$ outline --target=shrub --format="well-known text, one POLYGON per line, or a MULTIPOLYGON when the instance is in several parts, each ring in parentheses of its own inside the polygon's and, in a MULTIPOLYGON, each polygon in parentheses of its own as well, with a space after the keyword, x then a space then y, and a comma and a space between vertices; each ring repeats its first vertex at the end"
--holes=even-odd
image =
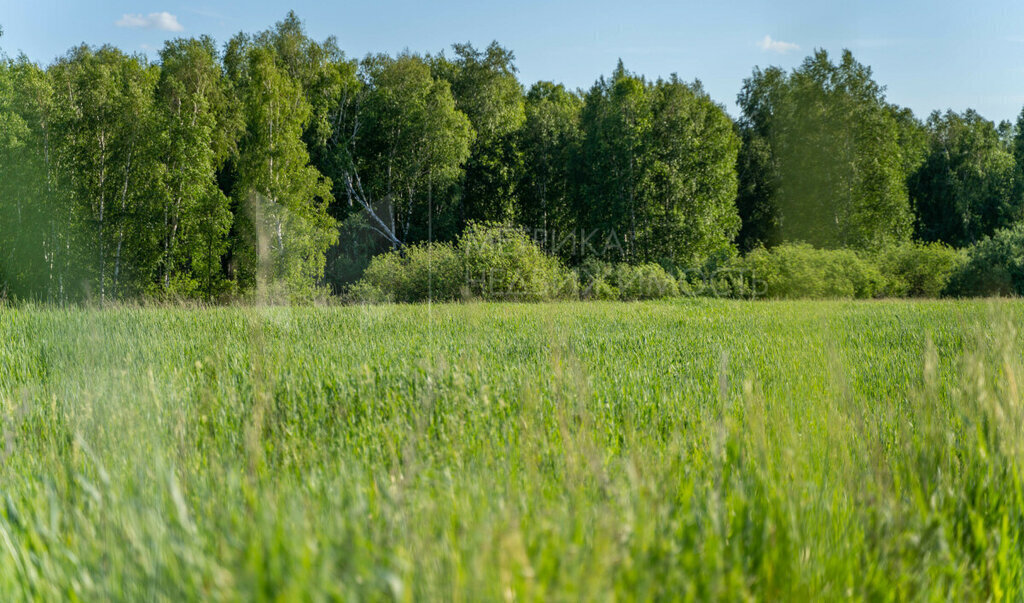
POLYGON ((702 273, 702 280, 698 283, 700 294, 708 297, 751 299, 764 295, 764 291, 759 289, 759 284, 754 273, 743 259, 737 257, 731 264, 709 269, 702 273))
POLYGON ((716 273, 714 288, 715 292, 731 292, 734 297, 804 298, 870 298, 886 296, 899 297, 938 297, 944 292, 952 276, 963 262, 962 253, 942 244, 900 244, 866 256, 846 249, 818 249, 802 243, 788 243, 769 249, 757 249, 716 273))
POLYGON ((619 263, 614 270, 614 282, 620 294, 620 299, 629 300, 655 299, 667 297, 675 297, 679 295, 679 289, 675 278, 666 271, 662 266, 652 263, 633 265, 619 263))
POLYGON ((661 266, 653 263, 634 265, 624 263, 612 264, 588 258, 577 270, 582 289, 582 296, 588 299, 611 300, 616 299, 631 300, 654 299, 679 296, 680 292, 677 280, 661 266))
POLYGON ((950 280, 947 292, 960 296, 1024 295, 1024 224, 1019 224, 1009 229, 1003 229, 975 244, 966 250, 966 261, 960 264, 950 280))
POLYGON ((580 296, 585 299, 600 300, 620 300, 620 293, 617 287, 613 284, 615 268, 613 264, 601 261, 595 258, 588 258, 576 269, 577 279, 580 284, 580 296))
POLYGON ((740 298, 753 299, 764 293, 755 289, 756 281, 747 259, 733 254, 720 254, 716 257, 712 256, 701 265, 677 270, 676 276, 680 295, 722 298, 740 298))
POLYGON ((886 296, 897 297, 938 297, 943 294, 953 274, 963 262, 963 254, 952 248, 940 243, 904 244, 884 250, 876 256, 876 262, 886 279, 884 292, 886 296))
POLYGON ((428 300, 445 301, 467 298, 536 301, 577 296, 578 287, 575 275, 555 258, 545 254, 541 248, 521 230, 495 224, 471 224, 459 239, 457 245, 445 243, 429 243, 415 244, 373 257, 360 280, 349 288, 348 296, 352 301, 369 302, 415 302, 428 300))
POLYGON ((460 294, 463 281, 462 261, 456 249, 450 243, 421 243, 407 246, 400 250, 391 251, 374 257, 365 271, 362 278, 349 289, 349 297, 356 301, 373 303, 386 302, 414 302, 430 299, 445 301, 457 299, 460 294))
POLYGON ((376 304, 391 303, 395 301, 394 296, 383 289, 379 286, 371 284, 363 279, 349 286, 346 297, 348 301, 359 303, 376 304))
POLYGON ((493 223, 471 223, 459 238, 458 246, 461 253, 464 268, 466 296, 484 299, 498 299, 528 301, 537 301, 577 296, 578 289, 575 275, 556 258, 547 254, 521 229, 493 223))
POLYGON ((817 249, 804 243, 787 243, 768 250, 761 248, 752 251, 742 262, 743 268, 753 275, 755 293, 772 298, 869 298, 877 296, 884 288, 885 280, 878 268, 852 250, 841 249, 833 250, 817 249))

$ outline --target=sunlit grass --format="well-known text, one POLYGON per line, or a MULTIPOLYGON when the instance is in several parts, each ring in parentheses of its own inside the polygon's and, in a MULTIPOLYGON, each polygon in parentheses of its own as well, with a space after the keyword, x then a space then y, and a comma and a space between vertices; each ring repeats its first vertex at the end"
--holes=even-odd
POLYGON ((1024 580, 1024 413, 1020 394, 1023 305, 1016 302, 688 302, 214 309, 0 309, 0 497, 0 593, 19 599, 371 599, 534 600, 860 597, 883 598, 1021 599, 1024 580))

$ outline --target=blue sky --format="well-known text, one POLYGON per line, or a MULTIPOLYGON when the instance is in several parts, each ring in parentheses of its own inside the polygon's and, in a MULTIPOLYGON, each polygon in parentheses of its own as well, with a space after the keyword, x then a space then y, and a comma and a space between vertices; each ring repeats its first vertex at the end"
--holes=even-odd
POLYGON ((349 56, 361 57, 369 52, 438 51, 460 40, 484 46, 494 38, 515 51, 522 81, 554 80, 572 87, 588 87, 601 74, 609 73, 621 56, 629 70, 655 77, 676 73, 685 80, 701 79, 712 96, 735 115, 735 96, 754 65, 793 67, 816 47, 835 53, 849 47, 858 59, 872 66, 890 101, 910 107, 922 118, 934 109, 976 109, 991 120, 1014 119, 1024 102, 1024 2, 880 1, 739 0, 719 2, 655 2, 528 0, 519 2, 390 0, 384 1, 294 0, 290 4, 267 0, 201 2, 196 0, 70 2, 55 0, 0 0, 0 23, 6 31, 0 45, 10 56, 24 50, 34 61, 46 63, 77 43, 113 43, 128 51, 145 52, 153 56, 164 40, 182 35, 211 34, 221 43, 238 31, 254 32, 267 28, 292 8, 305 20, 309 34, 318 39, 334 34, 349 56))

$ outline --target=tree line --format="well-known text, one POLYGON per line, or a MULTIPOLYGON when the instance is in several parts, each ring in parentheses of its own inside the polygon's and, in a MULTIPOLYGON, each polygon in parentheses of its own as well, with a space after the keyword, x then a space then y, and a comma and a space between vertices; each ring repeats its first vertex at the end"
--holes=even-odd
POLYGON ((44 68, 24 56, 0 59, 0 296, 55 301, 161 296, 219 300, 255 295, 309 297, 329 288, 338 293, 359 278, 373 256, 424 241, 454 241, 473 223, 492 222, 520 226, 551 254, 574 266, 592 260, 685 269, 789 242, 872 253, 918 240, 965 248, 1021 221, 1024 196, 1024 122, 994 124, 973 111, 934 113, 922 122, 908 109, 890 104, 868 68, 845 51, 837 62, 819 50, 795 70, 755 69, 738 96, 741 115, 736 121, 696 82, 644 78, 620 65, 585 91, 549 82, 521 85, 512 52, 494 42, 485 49, 457 43, 450 52, 347 57, 334 38, 311 40, 293 12, 282 21, 255 35, 239 34, 219 48, 210 37, 169 40, 154 61, 110 47, 77 47, 44 68))

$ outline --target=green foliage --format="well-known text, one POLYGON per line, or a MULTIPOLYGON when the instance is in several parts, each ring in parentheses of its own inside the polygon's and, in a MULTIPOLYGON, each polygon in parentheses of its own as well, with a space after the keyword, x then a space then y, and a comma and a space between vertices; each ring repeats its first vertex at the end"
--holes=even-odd
POLYGON ((331 183, 311 165, 302 134, 311 114, 311 106, 298 83, 288 75, 285 66, 271 47, 251 45, 240 48, 244 56, 234 84, 241 97, 246 126, 235 162, 237 173, 233 194, 243 218, 234 252, 237 262, 235 269, 240 286, 257 289, 259 295, 274 294, 279 290, 293 297, 308 297, 323 277, 326 251, 337 239, 336 223, 326 211, 331 195, 331 183))
POLYGON ((538 301, 574 297, 578 291, 574 274, 563 266, 558 259, 548 255, 522 230, 506 225, 491 223, 471 223, 458 239, 458 246, 463 256, 468 296, 484 299, 500 299, 524 301, 538 301))
POLYGON ((1012 228, 999 230, 990 237, 986 237, 966 250, 967 260, 952 277, 949 286, 949 292, 954 295, 966 297, 975 296, 1017 296, 1024 295, 1024 224, 1018 224, 1012 228))
POLYGON ((774 189, 777 185, 778 177, 772 147, 767 136, 760 134, 752 127, 740 125, 741 144, 737 162, 738 190, 736 204, 741 223, 741 228, 737 235, 737 245, 741 251, 748 252, 760 245, 773 245, 779 243, 778 211, 774 189))
POLYGON ((158 118, 161 122, 161 144, 165 169, 161 187, 163 216, 160 288, 164 294, 174 294, 214 299, 230 286, 223 277, 220 262, 228 247, 227 237, 233 220, 228 197, 221 191, 216 180, 216 172, 226 158, 228 147, 237 136, 229 113, 230 107, 212 39, 168 41, 161 53, 161 71, 156 93, 158 118))
POLYGON ((614 276, 614 282, 622 300, 631 300, 655 299, 678 296, 679 292, 675 278, 668 273, 663 267, 657 264, 649 263, 639 265, 617 264, 614 276))
POLYGON ((674 77, 656 82, 652 90, 651 163, 649 167, 650 193, 649 206, 644 213, 649 225, 639 237, 645 259, 680 265, 691 265, 731 248, 731 242, 740 227, 735 201, 737 190, 736 163, 740 142, 734 131, 732 122, 720 105, 714 103, 698 82, 689 86, 674 77))
POLYGON ((0 416, 4 416, 0 516, 0 588, 7 600, 541 600, 650 599, 738 600, 907 599, 975 601, 1023 597, 1024 414, 1015 385, 1024 379, 1020 302, 887 303, 686 301, 640 303, 498 304, 327 308, 107 309, 0 308, 0 416))
POLYGON ((587 94, 581 117, 582 141, 576 161, 576 191, 578 219, 585 236, 595 232, 604 243, 595 252, 600 259, 677 264, 684 265, 701 261, 707 256, 729 246, 740 225, 734 202, 737 189, 735 167, 739 141, 725 112, 711 101, 698 82, 690 86, 674 78, 651 83, 626 71, 621 63, 609 80, 601 78, 587 94))
POLYGON ((28 127, 15 109, 14 67, 4 54, 0 54, 0 149, 9 152, 20 147, 22 138, 28 135, 28 127))
POLYGON ((432 242, 409 246, 377 256, 372 259, 361 280, 353 285, 349 292, 350 297, 358 301, 391 301, 406 302, 466 299, 536 301, 575 297, 577 290, 575 274, 565 268, 559 260, 546 254, 525 232, 511 226, 491 223, 471 223, 455 245, 432 242))
POLYGON ((680 288, 675 278, 660 265, 651 263, 633 265, 626 263, 607 263, 592 258, 583 262, 577 270, 582 295, 585 299, 606 300, 622 300, 629 301, 677 297, 680 293, 680 288))
POLYGON ((759 247, 745 256, 726 261, 716 266, 709 266, 700 276, 705 276, 708 282, 689 283, 706 295, 741 298, 809 298, 939 297, 944 294, 951 279, 963 266, 964 254, 940 243, 907 243, 871 252, 844 249, 832 250, 815 248, 807 244, 785 243, 769 249, 759 247))
POLYGON ((780 202, 783 231, 789 239, 804 240, 823 246, 849 245, 868 248, 908 239, 912 225, 899 144, 899 129, 885 102, 882 90, 871 78, 871 69, 857 62, 847 50, 838 66, 832 63, 822 50, 791 74, 790 100, 779 131, 781 187, 780 202))
POLYGON ((405 246, 399 251, 388 252, 374 257, 358 282, 349 289, 349 297, 356 301, 377 303, 387 302, 451 301, 461 298, 465 284, 464 259, 451 243, 426 242, 405 246))
POLYGON ((620 300, 619 290, 613 285, 615 268, 615 264, 602 261, 593 257, 588 257, 575 270, 580 287, 580 294, 583 299, 604 300, 620 300))
POLYGON ((627 72, 621 62, 610 79, 601 78, 587 93, 581 117, 583 139, 577 161, 577 213, 584 233, 598 232, 603 240, 613 236, 616 243, 597 250, 597 256, 606 260, 623 260, 637 258, 640 251, 636 246, 638 231, 644 224, 642 217, 645 177, 650 148, 645 143, 649 140, 651 107, 647 99, 647 85, 644 80, 627 72))
MULTIPOLYGON (((929 152, 930 134, 928 127, 919 120, 910 109, 889 105, 888 109, 895 120, 902 164, 901 170, 908 182, 908 189, 913 187, 912 181, 916 173, 926 161, 929 152)), ((913 196, 911 192, 911 200, 913 208, 913 196)))
POLYGON ((918 236, 925 241, 940 241, 956 247, 968 246, 999 229, 1012 225, 1024 216, 1024 198, 1016 191, 1017 168, 1009 141, 1003 139, 993 122, 984 119, 971 109, 962 114, 950 112, 943 114, 933 113, 927 122, 930 144, 925 162, 911 179, 911 195, 916 207, 918 236))
POLYGON ((53 111, 51 86, 44 72, 23 57, 11 62, 0 54, 0 239, 3 243, 0 254, 0 295, 20 299, 59 300, 61 278, 71 276, 68 264, 69 242, 67 228, 60 227, 69 222, 69 207, 56 195, 53 164, 47 144, 53 111))
POLYGON ((430 66, 419 56, 404 54, 396 58, 384 56, 371 57, 364 61, 363 69, 367 80, 366 96, 360 109, 361 124, 351 149, 351 171, 346 174, 351 196, 357 198, 368 214, 371 227, 393 245, 432 238, 435 218, 442 237, 454 236, 457 210, 449 192, 462 175, 462 165, 469 155, 473 135, 468 118, 457 110, 448 83, 431 75, 430 66))
POLYGON ((161 253, 155 236, 160 215, 154 193, 161 184, 161 149, 156 134, 159 130, 154 104, 159 69, 109 46, 94 49, 82 46, 73 50, 51 67, 53 113, 50 119, 54 131, 52 156, 57 166, 58 187, 71 205, 70 244, 75 251, 74 261, 82 266, 85 276, 81 292, 86 296, 101 300, 114 297, 133 297, 144 291, 153 278, 161 253))
POLYGON ((333 179, 340 175, 337 171, 340 166, 334 156, 350 134, 349 112, 353 109, 352 104, 363 86, 357 77, 357 62, 347 59, 337 44, 336 38, 331 36, 321 42, 310 39, 306 33, 302 22, 294 11, 289 11, 285 18, 269 30, 257 34, 254 38, 255 45, 272 48, 289 77, 301 86, 305 98, 310 104, 310 117, 304 129, 303 137, 314 164, 321 172, 333 179))
POLYGON ((516 77, 515 57, 512 51, 501 46, 495 40, 482 52, 468 43, 453 45, 454 57, 448 60, 443 54, 432 59, 433 70, 436 76, 450 83, 457 109, 466 115, 475 134, 469 156, 466 160, 461 199, 463 218, 468 220, 505 222, 516 218, 518 186, 523 160, 519 147, 519 131, 526 119, 522 86, 516 77))
POLYGON ((1009 146, 1013 156, 1016 168, 1014 194, 1016 199, 1024 199, 1024 109, 1022 109, 1012 130, 1012 135, 1009 139, 1009 146))
POLYGON ((944 293, 950 280, 963 264, 963 254, 942 244, 927 244, 907 243, 868 253, 844 249, 832 250, 815 248, 809 245, 787 243, 769 249, 759 248, 732 263, 729 268, 717 274, 716 295, 731 294, 737 297, 803 298, 939 297, 944 293))
MULTIPOLYGON (((837 63, 818 51, 795 70, 756 69, 737 99, 743 115, 735 124, 697 81, 649 80, 619 66, 585 93, 540 81, 523 94, 512 51, 493 42, 484 50, 456 43, 452 56, 404 53, 349 60, 333 37, 313 41, 293 11, 257 35, 237 34, 220 50, 210 37, 168 40, 157 62, 110 47, 76 47, 47 67, 0 55, 0 291, 5 298, 57 302, 157 298, 215 301, 309 299, 329 289, 340 294, 364 272, 374 255, 428 241, 456 241, 473 220, 493 220, 525 230, 546 251, 575 267, 589 259, 636 265, 642 273, 657 264, 683 275, 676 283, 688 293, 757 297, 747 260, 732 260, 736 253, 801 240, 821 248, 855 250, 888 280, 879 290, 846 274, 847 283, 809 287, 810 295, 936 295, 956 259, 949 250, 908 245, 912 222, 920 239, 964 246, 1020 221, 1024 205, 1024 136, 1021 125, 989 123, 974 112, 934 114, 925 126, 909 110, 888 104, 870 69, 845 52, 837 63), (908 185, 917 215, 911 220, 908 185)), ((507 275, 486 286, 517 289, 501 252, 494 252, 479 267, 507 275)), ((610 277, 598 283, 598 298, 647 297, 623 290, 610 277)), ((501 239, 494 248, 520 249, 520 242, 501 239)), ((519 292, 511 296, 536 300, 549 294, 519 292)), ((466 296, 501 296, 467 287, 466 296)), ((855 266, 842 252, 836 265, 855 266)))
POLYGON ((772 298, 873 298, 881 293, 885 285, 884 276, 874 264, 854 251, 846 249, 818 249, 804 243, 787 243, 769 249, 758 248, 746 256, 741 265, 753 276, 756 295, 772 298))
POLYGON ((910 238, 912 219, 906 188, 907 171, 915 164, 913 137, 906 118, 885 102, 882 88, 872 80, 870 68, 858 63, 847 50, 838 64, 832 63, 826 51, 818 51, 789 75, 779 69, 759 70, 746 82, 738 101, 745 114, 741 127, 752 148, 742 156, 740 208, 746 219, 767 222, 746 227, 742 244, 750 248, 758 242, 773 243, 777 226, 780 240, 806 241, 820 247, 851 247, 875 249, 910 238))
POLYGON ((580 140, 579 116, 583 103, 580 97, 551 82, 538 82, 532 86, 526 97, 524 126, 521 131, 519 144, 523 154, 522 180, 519 187, 519 221, 530 230, 543 235, 535 238, 546 240, 577 230, 577 222, 572 209, 571 171, 570 166, 580 140))
POLYGON ((887 280, 883 294, 889 297, 940 297, 946 289, 952 276, 962 267, 964 256, 961 252, 940 243, 916 244, 901 245, 880 251, 875 255, 874 260, 887 280))

